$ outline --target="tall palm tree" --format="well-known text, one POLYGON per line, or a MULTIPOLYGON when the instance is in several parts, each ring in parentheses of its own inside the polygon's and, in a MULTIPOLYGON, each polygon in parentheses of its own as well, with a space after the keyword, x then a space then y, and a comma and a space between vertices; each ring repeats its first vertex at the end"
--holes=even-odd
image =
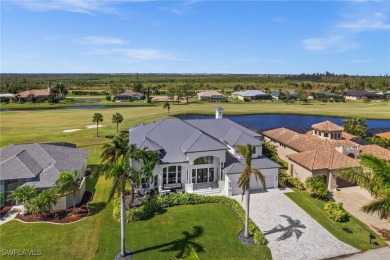
POLYGON ((168 113, 169 116, 170 112, 170 103, 167 101, 166 101, 163 106, 163 109, 167 109, 168 113))
POLYGON ((38 196, 42 201, 42 202, 45 206, 45 208, 48 208, 50 214, 52 207, 53 204, 54 206, 57 202, 59 198, 59 196, 56 192, 55 189, 45 189, 47 190, 43 190, 38 196))
POLYGON ((131 191, 135 189, 133 185, 134 181, 139 183, 140 177, 139 172, 130 165, 130 161, 131 157, 130 150, 125 155, 121 155, 117 160, 111 163, 106 165, 105 169, 105 177, 108 179, 113 179, 113 185, 111 190, 109 194, 108 201, 112 199, 115 194, 119 195, 121 202, 121 256, 124 257, 126 256, 125 241, 125 193, 126 183, 129 182, 131 191))
POLYGON ((96 122, 97 126, 96 125, 97 133, 97 138, 98 136, 98 127, 100 122, 103 122, 103 115, 100 113, 96 113, 93 115, 93 119, 92 122, 96 122))
POLYGON ((111 163, 116 162, 119 158, 121 156, 125 154, 129 148, 135 149, 133 148, 135 147, 129 146, 128 141, 128 133, 121 133, 117 136, 115 136, 111 143, 104 144, 102 148, 102 152, 100 156, 102 163, 111 163))
POLYGON ((243 192, 242 195, 243 197, 245 193, 246 202, 245 200, 246 215, 245 222, 244 235, 247 239, 249 236, 248 226, 249 218, 249 214, 250 192, 250 180, 252 175, 256 176, 255 177, 256 181, 260 181, 262 185, 264 190, 266 191, 266 187, 265 178, 263 174, 258 170, 252 168, 251 165, 252 157, 252 153, 253 147, 249 144, 245 146, 239 145, 237 147, 237 152, 243 155, 245 159, 245 167, 238 180, 238 187, 242 188, 243 192))
POLYGON ((78 176, 78 174, 77 170, 73 170, 69 172, 64 172, 60 173, 59 177, 56 182, 56 188, 58 192, 62 195, 68 192, 71 192, 73 196, 73 212, 75 212, 76 193, 78 189, 79 189, 81 184, 81 180, 78 176))
POLYGON ((33 198, 37 195, 37 191, 35 187, 30 185, 26 185, 26 186, 19 187, 10 194, 7 199, 11 202, 22 202, 24 207, 24 210, 28 210, 29 205, 32 198, 33 198))
POLYGON ((118 131, 118 126, 123 120, 123 116, 119 113, 115 113, 114 115, 113 113, 112 119, 112 123, 116 123, 117 133, 118 131))
POLYGON ((390 164, 386 160, 380 159, 372 155, 365 154, 360 156, 360 162, 363 169, 349 168, 345 168, 338 171, 338 175, 342 178, 355 183, 369 192, 375 199, 375 200, 361 207, 363 211, 370 214, 377 213, 381 219, 386 219, 390 217, 390 164))

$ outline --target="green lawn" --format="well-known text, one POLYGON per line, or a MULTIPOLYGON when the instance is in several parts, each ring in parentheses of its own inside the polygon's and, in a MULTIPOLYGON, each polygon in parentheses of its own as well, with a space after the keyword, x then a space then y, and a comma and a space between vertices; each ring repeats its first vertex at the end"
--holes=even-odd
MULTIPOLYGON (((242 225, 232 210, 226 206, 218 204, 204 204, 197 205, 173 207, 146 221, 135 222, 127 224, 126 236, 127 240, 126 246, 135 252, 134 259, 168 259, 179 254, 186 245, 192 245, 198 248, 201 259, 272 259, 269 248, 265 246, 252 247, 243 245, 237 239, 238 232, 242 229, 242 225), (200 227, 201 233, 194 237, 194 227, 200 227), (188 232, 190 236, 187 240, 183 232, 188 232)), ((111 259, 120 248, 120 224, 112 219, 112 204, 106 205, 106 200, 111 183, 103 177, 90 176, 87 182, 87 189, 97 192, 90 206, 93 215, 79 222, 65 225, 44 224, 46 223, 24 224, 15 220, 0 226, 0 251, 7 249, 38 249, 42 250, 43 259, 111 259)))
POLYGON ((325 228, 332 234, 340 240, 360 250, 364 251, 370 249, 374 249, 383 246, 387 245, 384 241, 377 236, 377 239, 375 241, 380 245, 370 244, 369 241, 369 237, 370 233, 374 233, 369 227, 354 217, 350 217, 349 221, 344 223, 340 223, 330 219, 325 213, 323 209, 326 202, 312 198, 309 193, 305 191, 300 191, 294 188, 294 192, 289 193, 285 193, 286 195, 304 210, 314 219, 325 228), (354 233, 349 234, 342 230, 344 227, 348 228, 354 233))

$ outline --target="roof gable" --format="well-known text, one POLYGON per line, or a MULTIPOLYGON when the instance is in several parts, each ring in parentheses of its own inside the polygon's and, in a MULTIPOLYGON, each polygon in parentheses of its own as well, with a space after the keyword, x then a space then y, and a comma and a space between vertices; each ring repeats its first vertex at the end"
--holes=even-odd
POLYGON ((319 131, 331 132, 336 131, 343 131, 344 129, 344 128, 332 122, 327 120, 327 121, 322 122, 315 124, 312 125, 312 128, 319 131))

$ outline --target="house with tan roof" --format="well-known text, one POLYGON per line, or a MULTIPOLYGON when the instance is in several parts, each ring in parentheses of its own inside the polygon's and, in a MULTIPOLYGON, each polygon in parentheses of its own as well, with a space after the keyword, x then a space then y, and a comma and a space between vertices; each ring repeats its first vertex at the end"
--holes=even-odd
POLYGON ((21 92, 16 95, 17 96, 19 97, 20 101, 27 101, 28 97, 32 95, 34 99, 35 102, 38 102, 43 101, 48 99, 51 93, 51 91, 50 86, 49 88, 43 89, 34 89, 28 90, 21 92))
POLYGON ((212 90, 208 90, 203 92, 198 93, 198 99, 202 101, 216 102, 219 101, 226 101, 226 96, 216 91, 212 90))

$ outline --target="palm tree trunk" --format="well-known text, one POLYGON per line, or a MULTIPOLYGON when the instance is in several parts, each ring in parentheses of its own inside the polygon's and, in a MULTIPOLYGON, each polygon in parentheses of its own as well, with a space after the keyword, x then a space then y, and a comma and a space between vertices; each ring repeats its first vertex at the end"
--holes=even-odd
POLYGON ((121 253, 123 257, 126 256, 125 247, 125 197, 124 190, 122 190, 121 193, 121 229, 121 253))
POLYGON ((244 237, 247 238, 249 237, 249 232, 248 228, 249 224, 249 211, 250 193, 250 189, 249 184, 248 186, 245 193, 245 200, 246 208, 245 206, 246 212, 245 224, 244 233, 244 237))
POLYGON ((75 213, 75 208, 76 202, 75 204, 76 199, 75 201, 75 195, 73 195, 73 213, 75 213))
POLYGON ((97 132, 97 138, 98 136, 98 126, 99 122, 97 122, 97 128, 96 126, 97 132))
POLYGON ((119 124, 117 122, 116 126, 117 124, 117 133, 118 131, 118 126, 119 124))

